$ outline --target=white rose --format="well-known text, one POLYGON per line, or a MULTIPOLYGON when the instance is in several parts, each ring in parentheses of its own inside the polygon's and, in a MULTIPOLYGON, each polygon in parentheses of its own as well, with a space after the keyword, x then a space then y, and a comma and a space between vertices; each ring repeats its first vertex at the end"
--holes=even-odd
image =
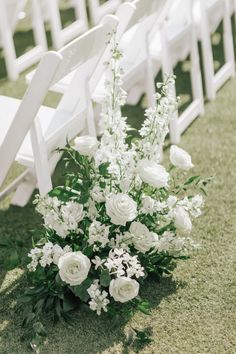
POLYGON ((137 171, 139 175, 143 182, 147 183, 152 186, 156 188, 158 188, 167 187, 168 185, 169 174, 168 173, 162 165, 158 164, 155 162, 147 159, 143 159, 138 162, 137 171))
POLYGON ((173 165, 179 168, 184 170, 188 170, 194 166, 192 163, 191 158, 191 156, 184 150, 174 145, 172 145, 170 149, 170 160, 173 165))
POLYGON ((82 204, 72 201, 71 201, 69 202, 68 202, 64 205, 61 208, 62 217, 68 226, 68 229, 73 230, 77 227, 77 225, 83 218, 84 217, 83 206, 82 204))
POLYGON ((131 221, 135 219, 137 215, 137 203, 131 198, 126 194, 118 193, 120 194, 113 194, 108 197, 106 203, 106 209, 107 215, 111 218, 111 222, 116 225, 121 225, 125 226, 128 221, 131 221))
POLYGON ((119 278, 111 280, 109 288, 110 295, 115 299, 113 300, 123 303, 127 302, 131 300, 137 296, 139 291, 139 283, 135 280, 130 278, 124 277, 119 277, 119 278))
POLYGON ((78 151, 81 155, 83 155, 91 157, 95 154, 96 151, 98 146, 98 142, 96 138, 95 137, 87 136, 82 136, 74 139, 74 142, 75 144, 73 148, 78 151))
POLYGON ((90 259, 81 252, 79 251, 77 252, 69 252, 60 257, 58 262, 59 274, 62 280, 72 286, 80 285, 87 277, 91 266, 90 259))
POLYGON ((191 218, 190 220, 189 213, 181 206, 177 206, 174 210, 174 222, 176 227, 184 231, 189 232, 191 231, 192 225, 191 218))
POLYGON ((150 248, 154 247, 158 239, 157 235, 154 233, 149 231, 149 229, 143 224, 139 222, 133 222, 130 226, 129 232, 133 235, 132 242, 135 248, 139 251, 143 253, 145 253, 150 250, 150 248))

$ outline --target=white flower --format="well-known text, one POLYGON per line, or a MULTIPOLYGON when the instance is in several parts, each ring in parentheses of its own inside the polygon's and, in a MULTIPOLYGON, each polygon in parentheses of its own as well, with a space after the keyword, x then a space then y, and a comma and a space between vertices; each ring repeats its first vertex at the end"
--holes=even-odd
POLYGON ((132 256, 125 250, 121 248, 115 248, 109 252, 109 256, 104 264, 104 266, 108 269, 110 274, 112 275, 116 274, 117 277, 126 276, 130 278, 134 276, 134 277, 138 278, 144 276, 144 269, 141 265, 139 261, 137 256, 132 256))
POLYGON ((96 138, 95 137, 87 136, 83 136, 75 138, 74 143, 75 143, 74 148, 76 150, 82 155, 83 155, 91 157, 95 154, 96 151, 98 146, 98 142, 96 138))
POLYGON ((131 198, 126 194, 118 193, 120 194, 113 194, 107 198, 106 205, 106 209, 107 215, 111 218, 111 222, 115 224, 116 225, 121 225, 125 226, 128 221, 131 221, 135 219, 137 215, 137 203, 131 198))
POLYGON ((94 250, 99 250, 99 248, 104 248, 107 244, 109 241, 109 237, 108 239, 109 233, 109 226, 104 225, 99 222, 100 221, 94 220, 89 227, 89 237, 88 241, 89 245, 94 245, 94 250))
POLYGON ((137 167, 137 171, 140 177, 143 181, 143 182, 147 183, 151 186, 158 188, 167 187, 168 185, 169 174, 162 165, 156 163, 156 162, 146 159, 144 159, 139 161, 137 167))
POLYGON ((155 246, 155 244, 158 240, 158 236, 154 233, 149 231, 149 229, 143 224, 139 222, 132 222, 129 231, 133 236, 132 241, 136 249, 141 252, 144 253, 148 252, 151 248, 155 246))
POLYGON ((136 297, 137 297, 139 290, 139 283, 135 280, 130 278, 124 277, 120 277, 116 279, 113 279, 110 283, 109 290, 110 294, 114 299, 116 301, 123 303, 127 302, 131 300, 136 297))
POLYGON ((91 299, 91 300, 89 303, 89 305, 90 309, 97 312, 97 315, 101 315, 101 312, 103 309, 106 313, 107 311, 107 306, 110 302, 107 298, 108 294, 107 292, 103 290, 103 291, 100 290, 99 281, 97 278, 93 283, 87 290, 88 293, 91 299))
POLYGON ((59 258, 58 265, 59 270, 59 274, 62 280, 72 286, 79 285, 87 278, 91 265, 89 258, 82 253, 83 252, 77 251, 79 252, 69 252, 59 258))
POLYGON ((167 205, 170 209, 171 208, 175 205, 177 201, 177 197, 175 196, 170 195, 167 200, 166 203, 167 201, 167 205))
POLYGON ((155 211, 155 200, 149 196, 143 196, 142 199, 142 205, 141 212, 145 214, 148 214, 153 215, 153 214, 155 211))
POLYGON ((70 230, 75 230, 77 227, 79 222, 83 219, 84 215, 83 209, 83 205, 73 201, 70 201, 61 207, 61 211, 62 217, 64 221, 67 225, 67 228, 70 230))
POLYGON ((173 165, 179 168, 184 170, 188 170, 194 166, 192 163, 191 158, 191 156, 184 150, 180 148, 175 145, 172 145, 170 149, 170 160, 173 165))
POLYGON ((189 232, 191 231, 192 227, 192 223, 188 212, 182 206, 178 206, 173 210, 174 212, 174 222, 176 227, 184 231, 189 232))

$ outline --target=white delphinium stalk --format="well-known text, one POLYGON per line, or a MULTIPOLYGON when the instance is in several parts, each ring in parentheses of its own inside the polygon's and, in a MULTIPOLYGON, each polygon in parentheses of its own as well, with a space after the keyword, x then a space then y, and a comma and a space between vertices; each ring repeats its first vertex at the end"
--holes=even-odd
POLYGON ((164 83, 157 84, 157 88, 161 90, 161 94, 157 93, 156 96, 157 104, 153 107, 146 109, 145 114, 146 118, 139 132, 142 139, 140 139, 138 143, 138 147, 140 158, 144 159, 144 158, 158 162, 160 161, 161 154, 164 143, 165 138, 169 130, 170 115, 177 107, 177 102, 171 93, 175 78, 174 76, 169 76, 165 78, 164 83))
POLYGON ((108 294, 105 290, 101 291, 99 284, 99 280, 94 280, 93 284, 87 289, 87 291, 91 299, 89 302, 89 306, 91 310, 96 311, 97 315, 101 315, 102 310, 106 312, 107 312, 107 306, 110 302, 107 297, 109 295, 108 294))
POLYGON ((107 72, 108 78, 105 83, 105 97, 103 103, 102 112, 101 116, 103 120, 104 128, 104 132, 102 136, 100 146, 95 156, 95 162, 97 166, 103 163, 107 162, 110 164, 108 170, 114 177, 117 183, 128 176, 132 175, 132 171, 134 168, 134 160, 135 152, 134 147, 130 149, 126 142, 128 126, 126 122, 126 117, 122 117, 121 108, 124 104, 126 100, 126 92, 121 87, 121 80, 122 70, 118 59, 121 57, 121 53, 118 48, 118 44, 116 42, 115 35, 113 35, 111 41, 111 58, 108 64, 107 72))

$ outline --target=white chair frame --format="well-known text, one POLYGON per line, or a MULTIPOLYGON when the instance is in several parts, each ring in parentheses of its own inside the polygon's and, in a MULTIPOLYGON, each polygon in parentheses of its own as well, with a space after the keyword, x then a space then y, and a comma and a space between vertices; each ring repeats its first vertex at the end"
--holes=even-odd
POLYGON ((54 150, 58 147, 63 147, 67 142, 86 129, 91 136, 96 134, 94 122, 91 113, 91 105, 88 99, 90 96, 88 92, 89 88, 88 84, 94 70, 107 45, 107 33, 115 31, 119 20, 113 16, 107 16, 102 23, 67 45, 58 52, 49 52, 42 59, 22 100, 22 101, 0 95, 0 106, 4 113, 4 102, 6 109, 5 113, 9 113, 14 105, 16 108, 9 120, 7 119, 5 129, 0 132, 0 187, 3 182, 9 169, 15 158, 21 164, 27 167, 29 173, 25 172, 9 187, 0 193, 0 199, 4 197, 6 193, 17 188, 12 203, 22 206, 26 204, 34 189, 36 179, 41 196, 44 195, 52 189, 51 175, 60 157, 54 150), (48 91, 50 85, 54 84, 73 70, 77 70, 71 83, 56 109, 49 108, 41 105, 48 91), (32 153, 28 152, 32 145, 32 153), (44 127, 42 124, 44 119, 44 127))
MULTIPOLYGON (((178 24, 178 29, 174 35, 170 39, 168 36, 168 23, 163 23, 161 31, 161 58, 154 58, 151 51, 151 56, 153 60, 161 60, 162 73, 172 74, 174 71, 174 67, 177 62, 173 62, 172 58, 176 50, 180 52, 178 61, 184 59, 181 53, 181 47, 185 47, 187 42, 189 46, 184 54, 186 56, 190 55, 190 61, 191 65, 190 74, 192 92, 193 100, 184 111, 180 115, 176 110, 171 118, 170 125, 170 139, 172 144, 178 144, 180 141, 181 135, 192 122, 199 116, 204 115, 204 102, 202 82, 196 33, 191 11, 192 11, 192 0, 185 0, 189 3, 184 4, 185 7, 189 9, 187 14, 186 23, 178 24)), ((172 95, 176 98, 176 91, 174 86, 173 89, 172 95)), ((171 19, 169 21, 171 24, 171 19)))
POLYGON ((208 8, 205 0, 200 0, 201 12, 202 20, 200 24, 200 40, 202 45, 203 63, 207 98, 211 100, 215 99, 216 93, 225 82, 230 78, 235 76, 235 61, 232 30, 231 23, 230 3, 229 0, 216 0, 212 7, 208 8), (210 25, 211 12, 216 11, 221 11, 221 18, 223 21, 223 39, 224 49, 225 63, 215 74, 211 38, 211 34, 215 31, 215 27, 211 28, 210 25))
POLYGON ((24 54, 16 58, 16 52, 13 37, 17 21, 17 17, 13 22, 10 21, 7 9, 7 0, 0 0, 0 37, 1 43, 4 53, 5 60, 8 77, 12 80, 16 80, 21 72, 28 68, 39 61, 42 55, 47 49, 47 45, 44 27, 43 22, 41 18, 39 5, 37 0, 30 0, 32 5, 31 10, 32 23, 33 35, 34 33, 35 46, 24 54))
POLYGON ((115 13, 122 0, 109 0, 102 4, 100 4, 99 0, 88 0, 89 11, 92 23, 94 25, 98 24, 101 19, 107 14, 110 14, 115 13))
POLYGON ((88 22, 86 8, 85 0, 75 0, 71 1, 71 6, 75 11, 76 20, 72 23, 64 28, 63 29, 60 14, 59 0, 41 0, 42 11, 44 12, 43 16, 46 21, 50 23, 50 27, 52 38, 53 46, 57 51, 61 48, 67 43, 72 40, 79 35, 86 32, 88 29, 88 22))

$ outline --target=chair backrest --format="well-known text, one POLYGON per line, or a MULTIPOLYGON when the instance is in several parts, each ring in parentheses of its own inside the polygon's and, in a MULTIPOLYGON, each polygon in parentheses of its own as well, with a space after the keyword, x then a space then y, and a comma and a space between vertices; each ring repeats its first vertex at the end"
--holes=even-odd
POLYGON ((157 24, 159 18, 164 18, 163 13, 169 1, 163 0, 155 1, 157 0, 134 0, 133 5, 137 8, 134 15, 129 23, 126 34, 123 37, 121 41, 121 48, 124 49, 124 61, 136 63, 139 57, 146 56, 147 37, 150 32, 155 24, 157 24), (129 45, 129 43, 135 43, 135 45, 129 45))
POLYGON ((193 0, 174 0, 169 8, 167 18, 172 24, 181 25, 185 23, 188 23, 192 21, 192 14, 193 0))
POLYGON ((0 0, 0 44, 3 49, 7 72, 10 79, 17 80, 18 74, 39 61, 43 53, 45 53, 47 49, 47 45, 45 31, 39 7, 38 0, 31 0, 28 7, 25 0, 0 0), (15 29, 20 17, 22 10, 25 10, 31 18, 33 34, 35 43, 35 46, 19 57, 16 56, 15 46, 13 37, 15 29))
POLYGON ((15 29, 20 17, 21 13, 24 9, 27 2, 27 0, 8 0, 6 3, 6 8, 9 21, 12 31, 13 33, 15 29))
POLYGON ((93 25, 96 25, 105 15, 115 13, 122 0, 110 0, 106 1, 101 4, 100 1, 101 0, 88 0, 89 12, 91 20, 93 25))
MULTIPOLYGON (((78 118, 81 112, 86 112, 86 83, 89 77, 93 72, 100 57, 105 50, 107 38, 107 34, 115 30, 119 20, 113 16, 107 16, 103 23, 95 27, 83 35, 79 37, 57 52, 48 52, 42 59, 23 98, 12 122, 0 147, 0 186, 3 181, 28 131, 34 126, 34 122, 38 111, 47 93, 50 86, 71 72, 76 69, 76 74, 71 83, 67 91, 62 98, 56 110, 48 129, 40 142, 32 142, 32 147, 38 144, 37 151, 42 145, 47 153, 49 161, 51 154, 55 148, 65 145, 67 138, 71 139, 77 135, 82 129, 80 120, 78 118)), ((31 137, 36 135, 32 133, 31 137)))
POLYGON ((61 55, 55 52, 48 52, 43 57, 40 62, 30 85, 27 90, 15 115, 7 131, 0 147, 0 187, 4 180, 9 169, 15 158, 26 135, 29 131, 40 107, 47 93, 48 89, 62 59, 61 55))
POLYGON ((79 35, 86 32, 88 29, 88 22, 86 8, 85 0, 76 0, 70 1, 69 5, 74 9, 75 13, 76 20, 64 28, 61 20, 60 9, 60 4, 58 0, 40 0, 41 7, 43 16, 45 21, 50 21, 50 26, 52 37, 53 45, 56 50, 58 50, 64 46, 67 43, 79 35))

